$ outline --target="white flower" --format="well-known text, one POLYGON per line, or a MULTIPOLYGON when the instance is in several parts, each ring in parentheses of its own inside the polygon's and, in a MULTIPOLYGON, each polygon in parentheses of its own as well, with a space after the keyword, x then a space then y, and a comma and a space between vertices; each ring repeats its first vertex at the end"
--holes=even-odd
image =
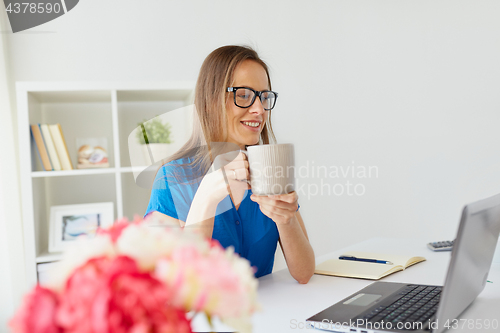
POLYGON ((196 246, 200 252, 204 252, 208 251, 208 244, 200 235, 180 229, 176 229, 162 226, 148 226, 148 224, 141 224, 139 225, 132 225, 126 228, 116 242, 117 252, 121 255, 126 255, 136 260, 140 268, 147 271, 154 270, 157 261, 161 258, 170 256, 174 249, 187 244, 196 246))
POLYGON ((172 293, 172 304, 185 310, 202 312, 209 316, 217 317, 223 322, 244 333, 251 332, 251 315, 260 308, 257 299, 257 288, 258 282, 249 261, 234 253, 234 247, 223 248, 217 241, 209 241, 200 234, 190 229, 183 228, 151 218, 142 221, 138 220, 130 224, 126 221, 118 221, 113 227, 104 230, 93 238, 81 238, 74 241, 65 253, 63 258, 51 272, 46 286, 56 291, 61 291, 74 271, 91 259, 105 256, 111 258, 123 255, 134 259, 141 270, 151 272, 156 277, 168 285, 172 293))
POLYGON ((56 263, 55 267, 46 274, 50 275, 45 287, 58 291, 63 290, 66 281, 76 268, 86 263, 89 259, 103 256, 112 257, 116 256, 116 252, 109 236, 105 235, 99 235, 93 238, 79 237, 69 245, 66 251, 64 252, 62 260, 56 263))

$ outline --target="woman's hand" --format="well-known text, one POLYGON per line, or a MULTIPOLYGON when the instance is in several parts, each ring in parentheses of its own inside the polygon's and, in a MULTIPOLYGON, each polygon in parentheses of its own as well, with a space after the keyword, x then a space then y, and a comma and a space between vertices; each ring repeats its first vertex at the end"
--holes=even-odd
POLYGON ((247 181, 249 178, 249 166, 247 158, 245 154, 240 151, 236 156, 234 151, 229 153, 223 154, 217 156, 210 170, 216 169, 215 171, 207 173, 201 182, 196 194, 198 196, 202 196, 210 200, 212 204, 217 204, 228 195, 229 192, 235 192, 239 189, 248 189, 249 187, 247 181), (226 179, 223 174, 223 169, 226 175, 226 179))
POLYGON ((232 193, 238 193, 246 190, 250 188, 249 182, 250 178, 249 163, 246 154, 240 151, 234 159, 234 154, 228 153, 220 155, 216 157, 221 159, 224 166, 223 167, 227 177, 228 185, 227 189, 232 193))
POLYGON ((275 222, 280 236, 279 240, 290 274, 301 284, 307 283, 314 273, 315 261, 314 253, 308 239, 304 223, 299 212, 297 211, 298 205, 298 195, 294 192, 283 195, 278 195, 262 196, 252 195, 251 199, 259 204, 261 211, 275 222))
POLYGON ((201 223, 207 227, 204 232, 208 238, 212 236, 213 220, 215 216, 217 206, 229 193, 233 193, 233 201, 236 193, 237 198, 241 201, 244 191, 249 188, 247 181, 249 177, 249 165, 245 154, 241 152, 229 152, 231 153, 222 154, 216 157, 211 169, 216 171, 207 173, 203 178, 192 202, 186 221, 186 226, 189 226, 201 223))
POLYGON ((273 220, 276 224, 281 225, 286 225, 290 224, 293 219, 298 208, 298 196, 295 191, 287 194, 279 195, 258 196, 253 194, 250 198, 253 201, 258 203, 263 214, 267 216, 273 220))

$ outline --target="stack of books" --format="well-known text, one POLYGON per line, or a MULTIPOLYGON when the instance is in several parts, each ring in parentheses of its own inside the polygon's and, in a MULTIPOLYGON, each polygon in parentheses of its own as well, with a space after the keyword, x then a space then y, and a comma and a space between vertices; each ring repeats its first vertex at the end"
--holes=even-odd
POLYGON ((42 166, 45 171, 73 170, 73 166, 70 159, 67 147, 60 123, 52 125, 44 124, 31 125, 31 133, 35 142, 42 166))

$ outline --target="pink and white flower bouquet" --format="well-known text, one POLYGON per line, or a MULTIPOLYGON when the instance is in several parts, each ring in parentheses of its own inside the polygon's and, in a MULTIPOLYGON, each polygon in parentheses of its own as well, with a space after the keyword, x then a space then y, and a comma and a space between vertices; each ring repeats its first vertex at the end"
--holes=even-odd
POLYGON ((256 297, 258 285, 249 262, 235 254, 232 248, 225 249, 216 241, 206 239, 196 232, 162 224, 150 217, 145 220, 137 219, 132 222, 121 220, 108 229, 101 229, 95 238, 80 238, 66 251, 63 258, 52 272, 48 283, 44 286, 38 285, 26 296, 23 303, 9 324, 15 333, 57 333, 61 332, 92 333, 130 332, 134 333, 159 332, 191 332, 191 322, 186 312, 206 313, 209 323, 214 316, 241 332, 251 332, 251 315, 259 308, 256 297))

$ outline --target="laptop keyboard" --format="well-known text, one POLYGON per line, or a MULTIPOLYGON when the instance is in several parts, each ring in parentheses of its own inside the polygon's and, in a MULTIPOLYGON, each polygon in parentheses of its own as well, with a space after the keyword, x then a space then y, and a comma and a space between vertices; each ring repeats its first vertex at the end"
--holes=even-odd
POLYGON ((386 306, 380 306, 359 318, 366 322, 376 323, 377 322, 392 323, 395 327, 398 322, 406 323, 407 322, 420 322, 424 323, 430 319, 436 313, 439 301, 441 295, 442 287, 414 285, 408 285, 398 293, 398 297, 393 303, 386 306))

